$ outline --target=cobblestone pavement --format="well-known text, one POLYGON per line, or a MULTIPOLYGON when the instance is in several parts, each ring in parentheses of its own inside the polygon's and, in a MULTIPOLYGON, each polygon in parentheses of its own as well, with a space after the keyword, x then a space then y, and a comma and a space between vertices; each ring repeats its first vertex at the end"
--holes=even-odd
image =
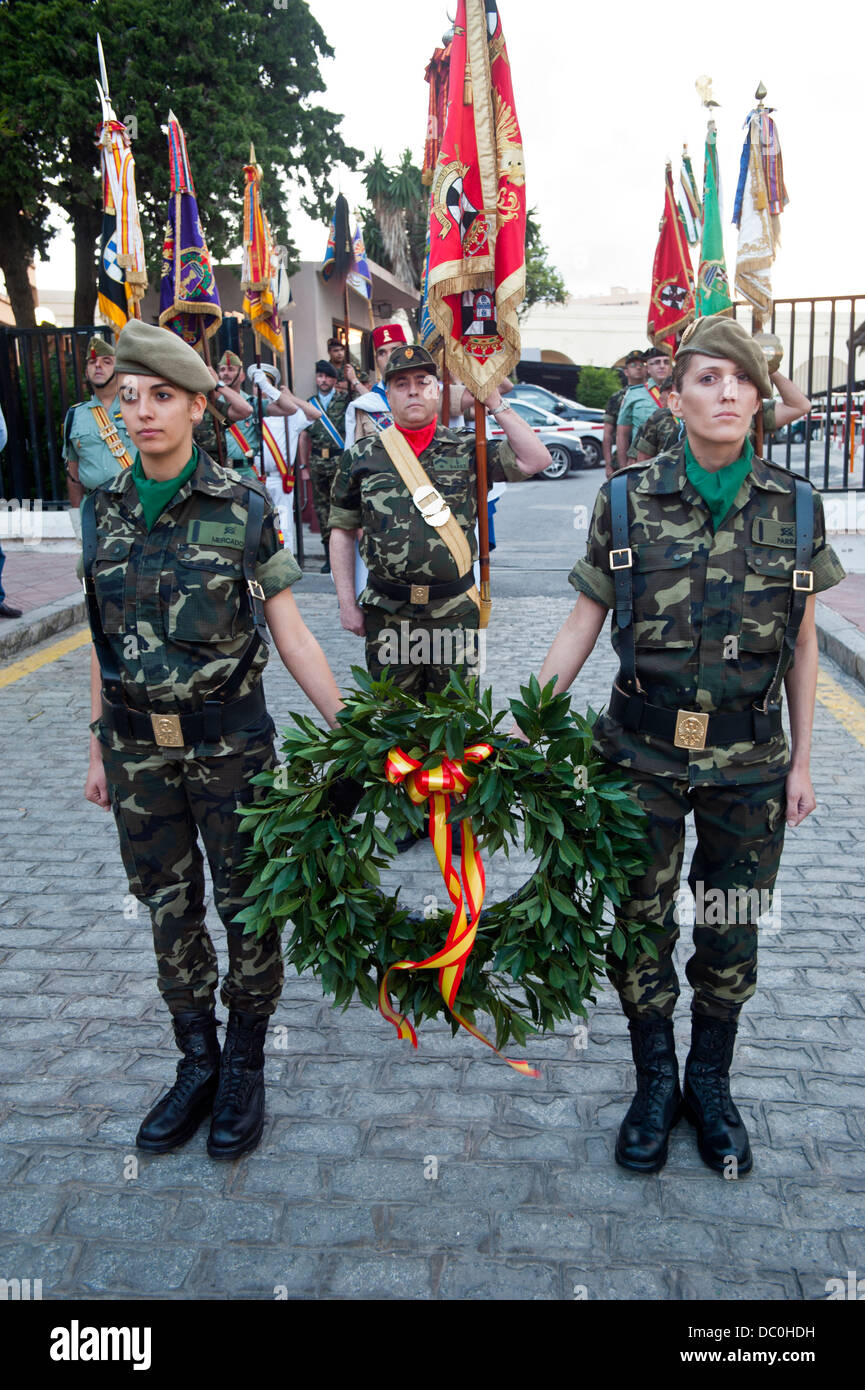
MULTIPOLYGON (((212 1162, 205 1153, 206 1126, 176 1155, 136 1157, 133 1142, 139 1120, 172 1076, 176 1059, 168 1019, 156 993, 149 926, 128 895, 112 819, 84 803, 88 647, 83 644, 0 689, 4 742, 0 890, 0 956, 3 998, 0 1059, 0 1278, 43 1279, 43 1297, 529 1299, 820 1299, 828 1279, 865 1271, 865 1037, 863 1031, 861 922, 865 865, 862 813, 865 731, 861 687, 827 664, 814 724, 818 812, 787 838, 776 914, 761 933, 760 986, 743 1015, 732 1086, 753 1136, 755 1170, 733 1183, 704 1168, 686 1123, 673 1134, 666 1169, 648 1178, 624 1172, 612 1160, 615 1132, 633 1090, 626 1024, 608 985, 590 1012, 587 1047, 576 1047, 572 1026, 525 1049, 542 1078, 525 1079, 446 1027, 424 1025, 416 1054, 396 1040, 391 1025, 360 1005, 335 1014, 312 979, 289 977, 268 1043, 266 1129, 259 1149, 231 1165, 212 1162)), ((578 494, 527 484, 522 516, 543 530, 522 534, 523 585, 537 596, 498 598, 489 635, 487 675, 500 708, 539 663, 572 602, 560 573, 533 574, 541 537, 578 494)), ((333 595, 298 587, 298 601, 343 684, 362 645, 338 626, 333 595)), ((614 660, 604 637, 578 684, 574 703, 598 707, 608 695, 614 660)), ((409 898, 443 890, 426 845, 401 858, 398 875, 409 898)), ((273 659, 265 683, 278 727, 307 702, 273 659)), ((497 858, 487 865, 491 900, 524 881, 527 864, 497 858)), ((676 1024, 681 1058, 689 1041, 685 945, 676 957, 683 988, 676 1024)), ((575 549, 572 531, 562 538, 558 561, 575 549)))

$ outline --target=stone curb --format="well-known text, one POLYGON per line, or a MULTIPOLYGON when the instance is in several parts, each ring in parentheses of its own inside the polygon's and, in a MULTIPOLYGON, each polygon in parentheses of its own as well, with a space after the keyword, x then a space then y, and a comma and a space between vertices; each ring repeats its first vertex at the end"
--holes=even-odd
POLYGON ((819 647, 848 674, 865 687, 865 635, 851 622, 818 599, 815 605, 816 626, 819 647))
POLYGON ((29 612, 20 618, 5 622, 0 627, 0 659, 7 658, 85 620, 85 604, 83 593, 79 591, 29 612))

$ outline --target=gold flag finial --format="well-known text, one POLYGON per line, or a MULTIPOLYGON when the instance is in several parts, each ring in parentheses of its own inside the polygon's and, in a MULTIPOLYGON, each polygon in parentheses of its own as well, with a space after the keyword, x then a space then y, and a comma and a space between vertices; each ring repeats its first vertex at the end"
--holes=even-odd
POLYGON ((767 90, 763 82, 760 81, 755 92, 755 96, 758 102, 762 103, 767 94, 767 90))

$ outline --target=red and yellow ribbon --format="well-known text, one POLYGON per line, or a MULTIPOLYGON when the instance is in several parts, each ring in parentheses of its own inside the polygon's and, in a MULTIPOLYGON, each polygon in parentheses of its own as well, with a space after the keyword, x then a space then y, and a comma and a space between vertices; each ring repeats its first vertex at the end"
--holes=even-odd
MULTIPOLYGON (((485 892, 485 874, 469 818, 462 820, 461 878, 454 865, 452 854, 452 827, 447 821, 452 799, 463 795, 472 782, 462 762, 447 758, 437 767, 423 770, 420 763, 395 746, 388 754, 385 769, 386 778, 393 786, 404 782, 410 799, 418 805, 430 799, 429 834, 454 911, 444 947, 422 962, 401 961, 388 968, 379 991, 379 1010, 395 1027, 400 1038, 409 1040, 417 1048, 417 1036, 409 1019, 393 1010, 387 991, 388 976, 395 970, 437 969, 439 987, 446 1004, 458 1023, 500 1056, 502 1055, 489 1040, 455 1009, 455 1001, 466 965, 474 943, 485 892)), ((492 745, 477 744, 464 749, 464 762, 481 763, 493 753, 492 745)), ((511 1067, 525 1075, 538 1077, 540 1073, 525 1062, 513 1062, 503 1058, 511 1067)))

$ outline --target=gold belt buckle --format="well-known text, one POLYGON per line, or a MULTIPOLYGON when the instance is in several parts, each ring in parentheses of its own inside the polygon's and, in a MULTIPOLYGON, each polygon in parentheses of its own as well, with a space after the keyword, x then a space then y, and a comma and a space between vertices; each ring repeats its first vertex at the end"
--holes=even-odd
POLYGON ((705 749, 709 717, 708 713, 702 713, 683 710, 679 710, 677 714, 675 733, 673 742, 676 747, 692 750, 700 750, 705 749))
POLYGON ((259 581, 253 579, 248 582, 248 589, 251 596, 256 600, 265 601, 265 593, 259 581))
POLYGON ((155 741, 159 747, 180 747, 185 746, 180 721, 180 715, 150 714, 155 741))
POLYGON ((794 570, 793 575, 793 587, 794 591, 808 593, 813 592, 813 570, 794 570))
POLYGON ((410 587, 410 601, 412 604, 425 605, 429 602, 429 584, 412 584, 410 587))

